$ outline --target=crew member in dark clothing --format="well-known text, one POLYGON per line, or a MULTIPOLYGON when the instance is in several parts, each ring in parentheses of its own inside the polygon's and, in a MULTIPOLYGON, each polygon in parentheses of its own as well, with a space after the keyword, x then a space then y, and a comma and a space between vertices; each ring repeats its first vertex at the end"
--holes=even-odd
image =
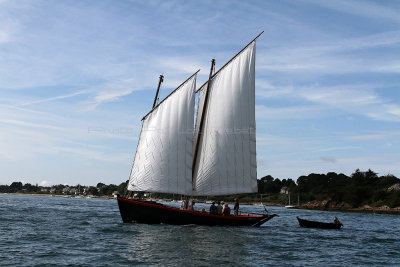
POLYGON ((212 202, 212 205, 210 207, 210 214, 214 214, 214 215, 218 214, 217 207, 215 206, 215 202, 212 202))
POLYGON ((218 201, 217 212, 219 215, 222 215, 223 205, 224 203, 220 201, 218 201))
POLYGON ((223 211, 222 212, 224 216, 229 216, 230 214, 230 209, 227 203, 224 205, 223 211))
POLYGON ((239 202, 237 198, 235 198, 234 213, 235 216, 237 216, 239 211, 239 202))

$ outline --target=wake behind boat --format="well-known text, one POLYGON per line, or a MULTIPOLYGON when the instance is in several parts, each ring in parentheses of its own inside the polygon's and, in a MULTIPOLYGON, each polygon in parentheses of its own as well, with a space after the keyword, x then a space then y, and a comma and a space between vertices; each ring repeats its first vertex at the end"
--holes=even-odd
POLYGON ((344 225, 338 221, 339 222, 330 223, 314 221, 307 220, 297 217, 299 223, 301 227, 313 228, 330 229, 339 229, 344 225))
POLYGON ((238 53, 219 70, 214 73, 215 59, 212 60, 208 81, 196 90, 196 81, 197 71, 157 105, 158 92, 163 79, 161 75, 152 110, 142 119, 143 123, 128 185, 129 194, 127 198, 117 198, 121 216, 124 222, 133 221, 147 223, 221 225, 241 226, 239 225, 258 226, 277 215, 257 214, 230 216, 215 215, 205 212, 183 210, 158 203, 131 199, 133 192, 149 192, 179 194, 189 197, 202 196, 218 196, 257 192, 257 175, 255 119, 255 42, 261 33, 238 53), (198 102, 196 120, 194 114, 196 93, 198 93, 198 102))

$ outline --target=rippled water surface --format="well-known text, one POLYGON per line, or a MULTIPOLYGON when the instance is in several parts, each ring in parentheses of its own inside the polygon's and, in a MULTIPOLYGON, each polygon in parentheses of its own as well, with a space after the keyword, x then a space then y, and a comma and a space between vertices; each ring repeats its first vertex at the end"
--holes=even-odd
MULTIPOLYGON (((135 266, 139 265, 158 266, 217 266, 314 265, 322 266, 327 265, 339 266, 360 265, 400 265, 400 215, 389 215, 293 210, 277 207, 268 207, 269 211, 280 215, 258 228, 244 227, 225 227, 154 225, 131 223, 122 223, 116 200, 17 195, 0 195, 0 266, 9 266, 81 265, 88 266, 135 266), (324 230, 299 228, 296 216, 323 221, 331 221, 335 215, 343 222, 344 226, 341 230, 324 230)), ((241 211, 262 212, 263 207, 241 205, 241 211)))

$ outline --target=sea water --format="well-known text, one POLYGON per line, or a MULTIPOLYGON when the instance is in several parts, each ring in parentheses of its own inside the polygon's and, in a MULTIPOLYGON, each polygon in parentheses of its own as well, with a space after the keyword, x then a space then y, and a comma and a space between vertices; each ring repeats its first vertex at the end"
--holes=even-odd
MULTIPOLYGON (((268 265, 289 266, 305 266, 400 265, 400 215, 390 215, 298 210, 279 207, 267 207, 269 212, 280 215, 260 227, 214 227, 191 225, 182 226, 166 225, 153 225, 122 222, 116 200, 112 199, 67 198, 61 197, 18 195, 10 195, 2 194, 0 198, 0 266, 142 266, 264 266, 268 265), (340 230, 324 230, 303 228, 299 227, 296 216, 307 219, 331 222, 336 215, 345 226, 340 230)), ((241 211, 263 213, 264 207, 241 205, 241 211)), ((210 206, 205 204, 196 204, 198 209, 210 206)))

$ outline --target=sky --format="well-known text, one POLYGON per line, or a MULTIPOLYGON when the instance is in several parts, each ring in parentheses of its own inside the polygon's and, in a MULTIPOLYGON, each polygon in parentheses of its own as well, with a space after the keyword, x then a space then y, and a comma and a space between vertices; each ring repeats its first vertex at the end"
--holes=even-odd
POLYGON ((161 100, 199 68, 198 87, 207 80, 211 59, 215 57, 217 70, 260 32, 265 31, 257 41, 256 70, 256 113, 258 178, 268 175, 281 179, 291 178, 295 180, 303 174, 335 172, 350 175, 358 168, 365 171, 371 169, 380 175, 393 174, 400 178, 400 1, 355 1, 351 0, 243 1, 105 1, 101 0, 77 1, 0 0, 0 184, 10 184, 15 181, 45 186, 57 184, 78 185, 95 185, 99 182, 118 184, 128 179, 136 148, 141 125, 141 118, 151 109, 160 73, 165 76, 161 91, 161 100))

